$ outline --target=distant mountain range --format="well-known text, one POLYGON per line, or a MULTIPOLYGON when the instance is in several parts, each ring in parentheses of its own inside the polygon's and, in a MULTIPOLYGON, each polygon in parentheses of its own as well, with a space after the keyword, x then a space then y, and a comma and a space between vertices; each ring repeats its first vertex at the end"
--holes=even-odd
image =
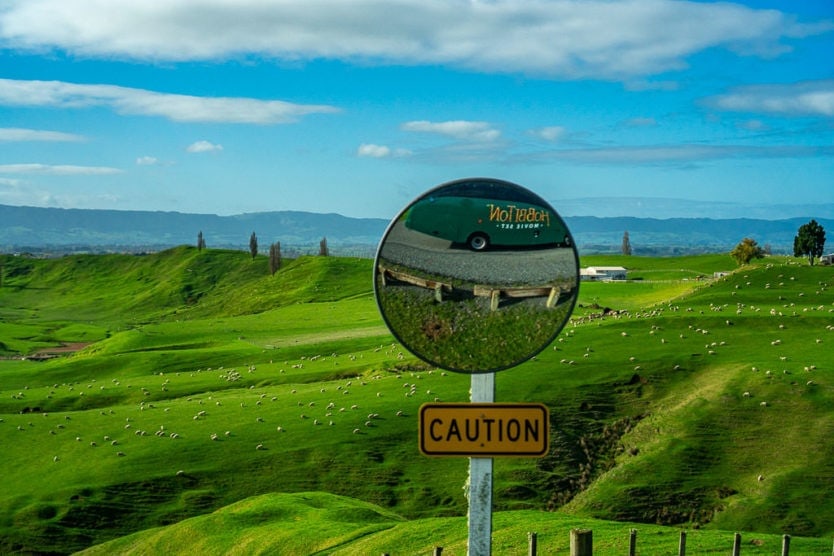
MULTIPOLYGON (((270 243, 280 241, 285 254, 317 253, 320 240, 326 237, 332 253, 337 255, 372 256, 389 222, 378 218, 353 218, 331 213, 327 214, 297 211, 279 211, 224 216, 173 212, 46 208, 0 205, 0 252, 28 251, 42 253, 62 253, 78 251, 151 251, 184 244, 196 245, 197 235, 202 232, 208 248, 248 249, 250 234, 256 232, 262 252, 266 252, 270 243)), ((812 217, 795 217, 778 220, 743 218, 660 218, 576 216, 565 216, 565 220, 581 253, 620 253, 624 232, 628 231, 634 255, 666 255, 729 251, 745 237, 750 237, 775 253, 792 253, 793 239, 801 225, 807 223, 812 217)), ((814 217, 834 239, 834 219, 814 217)))

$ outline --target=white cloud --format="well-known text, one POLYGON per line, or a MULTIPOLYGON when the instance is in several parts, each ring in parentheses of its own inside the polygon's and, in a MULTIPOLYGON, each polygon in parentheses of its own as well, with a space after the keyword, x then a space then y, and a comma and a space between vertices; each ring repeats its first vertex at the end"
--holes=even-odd
POLYGON ((86 140, 83 136, 74 134, 54 131, 26 129, 22 128, 0 128, 0 142, 16 142, 33 141, 56 142, 73 142, 86 140))
POLYGON ((193 143, 186 148, 186 151, 190 153, 197 153, 219 151, 223 150, 222 145, 212 143, 208 141, 204 140, 200 140, 193 143))
POLYGON ((141 166, 154 165, 158 164, 159 162, 157 158, 152 156, 141 156, 136 159, 136 164, 141 166))
POLYGON ((421 121, 412 121, 402 124, 401 128, 406 131, 437 134, 463 141, 490 142, 500 138, 500 132, 492 127, 488 122, 458 120, 441 122, 432 122, 423 120, 421 121))
POLYGON ((122 170, 110 167, 90 166, 64 165, 55 165, 35 163, 27 163, 25 164, 4 164, 0 165, 0 174, 30 174, 53 175, 105 175, 118 174, 123 172, 122 170))
POLYGON ((6 0, 0 19, 0 43, 5 49, 30 50, 58 49, 78 56, 163 61, 212 60, 252 55, 283 60, 335 59, 413 65, 445 65, 486 72, 524 73, 561 78, 629 79, 684 68, 688 56, 716 47, 747 55, 774 56, 788 50, 781 39, 806 36, 832 30, 832 21, 800 25, 793 17, 775 10, 757 10, 739 4, 664 0, 585 0, 475 1, 419 0, 354 0, 284 1, 194 0, 174 2, 75 0, 6 0))
POLYGON ((58 81, 35 81, 0 79, 0 105, 15 106, 38 106, 66 108, 108 107, 121 114, 160 116, 178 122, 238 123, 255 124, 276 124, 291 123, 306 115, 318 113, 335 113, 340 111, 334 106, 297 104, 276 100, 265 100, 235 97, 207 97, 162 93, 147 90, 108 85, 77 84, 58 81))
POLYGON ((358 156, 362 157, 383 158, 387 157, 391 155, 391 149, 387 146, 372 144, 361 144, 358 148, 357 152, 358 156))
POLYGON ((357 156, 375 158, 400 158, 410 156, 413 154, 411 150, 400 148, 393 149, 385 145, 369 144, 361 144, 357 150, 357 156))
POLYGON ((829 117, 834 116, 834 80, 820 80, 786 84, 771 84, 739 87, 724 95, 719 95, 706 100, 707 104, 715 108, 726 111, 767 113, 791 116, 804 116, 808 115, 829 117))
POLYGON ((615 165, 696 163, 704 161, 739 158, 747 159, 764 158, 791 158, 834 157, 834 147, 826 146, 807 146, 787 145, 781 146, 709 145, 683 144, 673 145, 572 149, 560 149, 524 156, 525 159, 544 160, 557 160, 588 164, 610 164, 615 165))
POLYGON ((565 137, 568 131, 562 126, 548 126, 532 130, 529 132, 536 137, 551 142, 559 141, 565 137))

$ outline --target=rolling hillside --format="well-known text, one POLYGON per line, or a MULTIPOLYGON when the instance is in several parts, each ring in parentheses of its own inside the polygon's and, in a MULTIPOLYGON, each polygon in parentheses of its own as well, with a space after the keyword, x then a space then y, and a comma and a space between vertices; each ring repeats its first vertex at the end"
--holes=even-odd
MULTIPOLYGON (((196 245, 197 233, 202 231, 208 247, 247 250, 250 234, 256 231, 263 253, 272 242, 281 242, 284 253, 295 256, 318 252, 319 241, 325 236, 334 255, 372 257, 389 221, 382 218, 354 218, 341 215, 296 211, 276 211, 225 216, 166 212, 43 208, 0 205, 0 250, 44 253, 156 251, 183 244, 196 245)), ((799 227, 814 218, 826 229, 834 229, 834 220, 817 216, 829 214, 830 207, 822 206, 817 214, 808 206, 810 216, 775 219, 751 218, 683 218, 567 216, 565 220, 581 253, 621 253, 623 233, 628 230, 635 255, 674 255, 728 252, 745 237, 752 237, 762 246, 769 246, 773 253, 792 254, 793 240, 799 227)), ((621 206, 622 200, 609 200, 612 206, 621 206)))
MULTIPOLYGON (((467 401, 469 377, 428 368, 396 345, 379 317, 371 291, 371 260, 301 256, 269 277, 266 259, 235 251, 178 248, 151 255, 83 255, 46 260, 4 256, 0 306, 0 436, 4 450, 0 496, 0 552, 67 553, 152 528, 175 524, 271 493, 328 493, 367 504, 343 531, 327 528, 333 538, 350 538, 404 523, 427 523, 421 547, 432 545, 430 520, 444 517, 455 531, 465 510, 466 459, 426 458, 417 453, 417 413, 423 401, 467 401)), ((624 264, 633 280, 623 283, 583 283, 573 321, 537 359, 497 375, 497 401, 543 401, 551 410, 552 446, 545 459, 497 459, 495 471, 495 511, 525 511, 524 523, 535 522, 535 512, 558 510, 556 515, 693 528, 818 537, 834 535, 834 505, 826 494, 834 487, 834 358, 830 267, 809 267, 786 257, 772 257, 716 281, 712 273, 735 267, 727 255, 677 258, 586 257, 582 265, 624 264)), ((283 510, 272 501, 229 533, 239 542, 302 508, 283 510)), ((334 512, 322 520, 344 523, 334 512)), ((305 542, 325 538, 318 530, 305 542)))

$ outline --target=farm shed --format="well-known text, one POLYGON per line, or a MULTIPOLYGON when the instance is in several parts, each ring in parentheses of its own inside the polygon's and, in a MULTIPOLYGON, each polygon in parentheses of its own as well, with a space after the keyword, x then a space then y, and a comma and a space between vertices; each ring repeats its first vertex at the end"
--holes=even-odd
POLYGON ((626 280, 626 268, 619 266, 606 267, 600 266, 592 266, 590 267, 580 269, 580 279, 584 281, 601 281, 622 280, 626 280))

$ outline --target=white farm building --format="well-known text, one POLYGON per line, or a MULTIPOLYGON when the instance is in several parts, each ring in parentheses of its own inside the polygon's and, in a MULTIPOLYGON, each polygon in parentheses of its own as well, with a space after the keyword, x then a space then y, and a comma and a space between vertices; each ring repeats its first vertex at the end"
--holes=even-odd
POLYGON ((593 266, 580 269, 580 279, 584 281, 601 281, 622 280, 626 280, 626 268, 619 266, 614 266, 610 267, 604 266, 593 266))

